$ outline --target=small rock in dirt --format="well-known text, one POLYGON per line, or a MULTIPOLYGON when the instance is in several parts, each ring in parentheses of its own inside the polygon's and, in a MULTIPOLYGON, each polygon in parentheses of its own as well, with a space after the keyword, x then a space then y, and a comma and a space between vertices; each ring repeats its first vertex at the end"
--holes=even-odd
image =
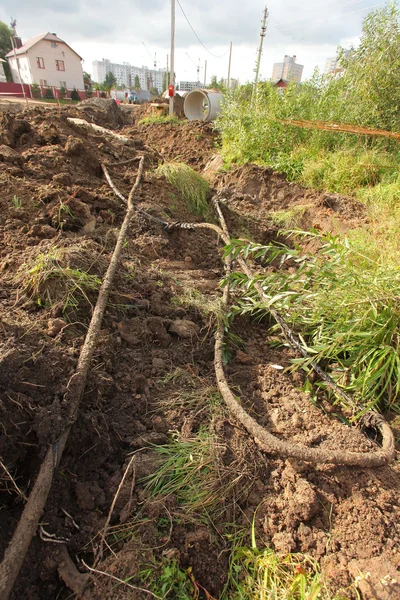
POLYGON ((175 334, 179 337, 185 339, 191 338, 198 335, 199 331, 199 326, 195 323, 191 321, 183 319, 177 319, 169 326, 169 332, 175 334))
POLYGON ((169 428, 167 421, 162 417, 159 415, 155 415, 152 419, 152 425, 155 431, 157 432, 166 434, 168 432, 169 428))
POLYGON ((49 320, 47 324, 47 329, 46 333, 51 337, 53 337, 57 336, 60 332, 67 324, 63 319, 57 318, 53 318, 55 319, 49 319, 49 320))
POLYGON ((290 522, 294 519, 298 521, 307 521, 317 514, 320 508, 317 495, 314 489, 308 481, 302 478, 295 483, 295 491, 291 498, 290 508, 287 516, 290 522))
POLYGON ((137 449, 140 448, 152 445, 163 445, 168 442, 168 438, 164 433, 153 431, 155 432, 150 432, 136 437, 130 442, 130 446, 137 449))
POLYGON ((163 359, 159 358, 153 358, 152 363, 152 371, 154 375, 159 375, 165 372, 166 368, 166 363, 163 359))
POLYGON ((49 225, 44 225, 36 224, 31 227, 31 228, 28 233, 29 236, 34 237, 42 238, 43 239, 55 237, 57 234, 57 232, 54 228, 49 225))
POLYGON ((65 145, 65 151, 68 156, 79 156, 83 154, 85 150, 85 146, 82 140, 78 138, 74 138, 73 136, 69 136, 67 141, 65 145))
POLYGON ((141 334, 142 326, 134 320, 129 321, 122 321, 117 324, 118 330, 121 337, 129 346, 135 346, 141 343, 141 334))
POLYGON ((236 362, 240 363, 241 364, 249 364, 251 361, 249 355, 244 352, 240 350, 238 350, 236 354, 236 362))
POLYGON ((192 257, 190 256, 186 256, 184 260, 186 264, 187 263, 191 263, 192 261, 192 257))
POLYGON ((69 173, 63 172, 62 173, 58 173, 54 175, 53 174, 52 180, 56 185, 60 185, 67 186, 72 184, 72 179, 69 173))
POLYGON ((15 163, 21 163, 22 161, 22 157, 20 156, 18 152, 6 145, 0 145, 0 160, 2 160, 6 162, 15 163))
POLYGON ((83 510, 91 510, 103 507, 105 503, 106 497, 104 492, 96 482, 77 482, 75 490, 77 500, 79 507, 83 510))
POLYGON ((168 348, 171 342, 171 339, 164 325, 164 320, 160 317, 149 317, 146 321, 148 331, 153 342, 158 342, 162 348, 168 348))
POLYGON ((277 552, 281 552, 285 554, 293 551, 296 547, 296 543, 291 533, 285 532, 280 532, 273 535, 272 542, 277 552))

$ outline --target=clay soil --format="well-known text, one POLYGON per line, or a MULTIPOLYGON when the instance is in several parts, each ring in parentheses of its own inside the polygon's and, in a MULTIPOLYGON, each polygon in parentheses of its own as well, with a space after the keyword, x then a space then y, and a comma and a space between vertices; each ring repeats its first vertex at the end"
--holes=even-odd
MULTIPOLYGON (((198 588, 221 600, 229 598, 223 591, 229 567, 230 546, 224 533, 229 523, 250 534, 253 515, 258 546, 310 554, 320 562, 330 589, 348 599, 357 597, 349 587, 360 574, 371 573, 358 587, 361 598, 400 598, 400 489, 398 461, 378 470, 309 465, 264 454, 221 404, 211 413, 208 405, 191 400, 217 396, 213 364, 215 323, 205 308, 219 299, 219 282, 223 274, 219 241, 213 232, 178 230, 170 232, 138 213, 131 224, 79 413, 37 531, 11 597, 32 600, 66 599, 73 596, 58 572, 60 549, 49 535, 57 536, 82 574, 98 552, 100 536, 127 465, 134 455, 133 466, 111 514, 111 530, 96 568, 144 587, 136 575, 163 557, 174 557, 182 569, 191 569, 198 588), (144 480, 160 466, 155 446, 164 445, 175 436, 187 441, 200 434, 211 420, 221 478, 220 503, 208 520, 185 519, 173 493, 162 499, 151 499, 144 480)), ((98 285, 107 267, 125 207, 107 184, 100 163, 114 164, 109 171, 119 189, 127 196, 137 174, 137 162, 117 164, 144 155, 146 172, 135 201, 138 207, 163 220, 197 222, 176 190, 152 173, 161 160, 182 160, 206 175, 220 195, 229 228, 233 236, 246 236, 263 243, 277 238, 279 226, 273 212, 294 211, 301 227, 340 233, 366 222, 363 206, 349 198, 304 189, 286 181, 284 175, 251 165, 221 172, 209 166, 219 140, 209 125, 192 124, 139 126, 136 114, 84 103, 80 106, 49 111, 39 108, 12 114, 4 112, 0 119, 0 528, 0 556, 4 552, 16 526, 48 445, 53 443, 64 427, 63 396, 76 364, 97 295, 98 285), (84 132, 66 120, 70 116, 82 118, 125 134, 130 140, 126 146, 95 132, 84 132)), ((232 346, 227 378, 248 411, 275 435, 314 447, 339 447, 361 452, 370 450, 373 444, 362 433, 339 422, 326 402, 322 411, 301 391, 302 373, 281 374, 293 355, 287 348, 271 346, 270 323, 238 319, 234 331, 242 340, 240 350, 232 346)), ((150 595, 119 585, 103 576, 94 576, 85 593, 87 598, 146 598, 150 595)))

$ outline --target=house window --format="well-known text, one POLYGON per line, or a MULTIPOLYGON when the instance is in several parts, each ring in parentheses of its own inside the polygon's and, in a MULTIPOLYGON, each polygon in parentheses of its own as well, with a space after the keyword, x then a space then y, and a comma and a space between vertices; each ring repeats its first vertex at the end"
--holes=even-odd
POLYGON ((51 43, 51 47, 54 48, 56 48, 57 47, 57 43, 53 41, 51 43))
POLYGON ((37 57, 36 59, 37 63, 37 67, 40 69, 44 69, 45 67, 44 63, 44 59, 40 57, 37 57))
POLYGON ((60 82, 60 87, 66 88, 67 86, 65 81, 60 81, 59 84, 60 82))
POLYGON ((47 80, 43 79, 40 79, 40 86, 47 86, 47 80))
POLYGON ((65 71, 65 68, 64 61, 60 60, 56 60, 56 69, 59 71, 65 71))

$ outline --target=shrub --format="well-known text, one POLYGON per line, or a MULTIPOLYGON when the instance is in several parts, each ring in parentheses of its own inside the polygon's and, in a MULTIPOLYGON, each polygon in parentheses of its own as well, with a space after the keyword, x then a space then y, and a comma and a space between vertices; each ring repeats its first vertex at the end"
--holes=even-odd
POLYGON ((52 89, 48 87, 47 87, 45 91, 45 96, 43 96, 47 99, 54 99, 54 95, 52 89))
POLYGON ((41 98, 41 90, 40 86, 36 83, 34 83, 31 85, 31 89, 32 97, 36 99, 39 98, 41 98))
POLYGON ((75 87, 71 93, 71 100, 76 101, 80 101, 80 97, 78 92, 75 87))
POLYGON ((66 97, 67 93, 67 91, 65 87, 63 85, 62 87, 60 87, 59 92, 59 96, 62 100, 63 99, 66 97))

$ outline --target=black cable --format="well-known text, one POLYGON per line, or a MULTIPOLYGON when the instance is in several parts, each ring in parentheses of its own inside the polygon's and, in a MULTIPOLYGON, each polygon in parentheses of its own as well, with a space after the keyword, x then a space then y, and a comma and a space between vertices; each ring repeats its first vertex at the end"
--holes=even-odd
POLYGON ((216 58, 220 58, 224 57, 228 53, 229 49, 222 55, 219 56, 212 53, 203 43, 195 31, 191 24, 182 7, 179 0, 177 0, 177 2, 182 12, 182 13, 190 27, 195 36, 199 42, 207 52, 211 55, 216 58))

